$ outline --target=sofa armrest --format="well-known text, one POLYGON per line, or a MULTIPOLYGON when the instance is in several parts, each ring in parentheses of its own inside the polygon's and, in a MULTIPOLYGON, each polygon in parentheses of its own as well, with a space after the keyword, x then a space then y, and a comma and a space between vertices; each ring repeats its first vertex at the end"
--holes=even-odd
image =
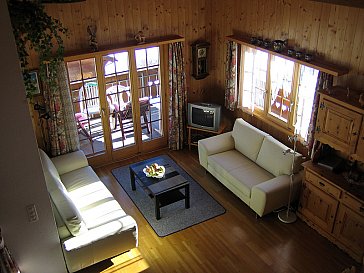
POLYGON ((88 166, 88 162, 87 159, 82 150, 78 150, 80 151, 77 151, 62 155, 51 158, 51 159, 57 170, 60 176, 61 175, 77 169, 88 166))
POLYGON ((235 145, 235 144, 234 140, 232 136, 232 132, 228 132, 222 134, 203 139, 198 141, 198 145, 199 161, 202 166, 207 169, 207 156, 215 154, 234 149, 235 145))
MULTIPOLYGON (((250 207, 260 216, 262 216, 288 204, 289 193, 290 189, 290 175, 281 175, 264 182, 253 187, 251 192, 250 207)), ((303 175, 303 171, 293 175, 292 191, 292 195, 291 202, 295 201, 297 198, 303 175)))

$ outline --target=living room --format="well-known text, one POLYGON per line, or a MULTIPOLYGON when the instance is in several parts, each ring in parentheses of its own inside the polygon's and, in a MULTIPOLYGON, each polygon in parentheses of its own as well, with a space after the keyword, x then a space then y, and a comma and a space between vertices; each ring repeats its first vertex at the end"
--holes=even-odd
MULTIPOLYGON (((357 1, 339 1, 335 4, 304 0, 277 1, 106 1, 87 0, 78 3, 46 4, 46 13, 59 19, 70 31, 70 37, 64 39, 65 54, 70 56, 77 51, 90 51, 88 26, 93 19, 97 26, 96 36, 99 48, 115 48, 127 41, 134 41, 134 36, 141 30, 147 39, 176 35, 183 37, 187 94, 187 102, 210 102, 225 106, 225 83, 226 37, 230 35, 263 37, 270 39, 288 39, 288 44, 314 53, 317 58, 321 57, 329 63, 348 68, 349 72, 342 76, 334 77, 334 83, 355 90, 362 90, 364 50, 362 46, 364 34, 362 30, 364 10, 357 1), (190 45, 200 40, 209 42, 208 61, 209 76, 197 81, 192 75, 192 53, 190 45), (337 5, 344 2, 350 5, 337 5)), ((227 213, 201 225, 196 225, 193 229, 164 238, 158 238, 138 210, 115 181, 110 171, 121 163, 115 163, 96 169, 100 178, 112 191, 124 209, 135 218, 139 226, 139 250, 150 272, 190 271, 195 272, 220 272, 224 269, 233 272, 340 272, 352 265, 361 266, 350 257, 300 220, 292 225, 283 225, 273 213, 256 220, 254 212, 210 175, 206 174, 198 161, 197 149, 185 150, 171 152, 177 162, 226 208, 227 213)), ((1 78, 4 87, 2 105, 3 126, 6 130, 2 137, 3 149, 1 173, 4 177, 1 194, 1 225, 6 243, 24 272, 65 272, 62 252, 53 246, 59 241, 37 152, 41 131, 34 132, 23 85, 19 81, 17 56, 7 15, 6 2, 2 0, 1 15, 2 37, 4 48, 1 52, 5 66, 1 68, 1 78), (34 223, 28 223, 25 207, 30 204, 36 204, 40 221, 34 223)), ((232 127, 236 117, 242 117, 255 126, 267 132, 288 146, 293 147, 287 137, 292 131, 283 130, 272 122, 244 113, 240 110, 230 111, 223 109, 223 116, 232 127)), ((36 70, 38 61, 35 55, 31 55, 30 66, 36 70)), ((152 154, 143 154, 138 157, 143 160, 152 154)), ((299 145, 299 152, 306 154, 304 147, 299 145)), ((127 165, 134 161, 122 161, 127 165)))

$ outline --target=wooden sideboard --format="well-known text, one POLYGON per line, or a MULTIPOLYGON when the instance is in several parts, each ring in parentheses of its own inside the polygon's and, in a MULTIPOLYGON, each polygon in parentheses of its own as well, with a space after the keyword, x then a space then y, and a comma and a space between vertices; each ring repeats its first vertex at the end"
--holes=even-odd
POLYGON ((298 211, 298 216, 317 231, 345 251, 358 262, 363 262, 364 248, 364 186, 351 183, 348 182, 343 175, 334 173, 328 169, 308 161, 303 164, 304 168, 304 176, 298 211))

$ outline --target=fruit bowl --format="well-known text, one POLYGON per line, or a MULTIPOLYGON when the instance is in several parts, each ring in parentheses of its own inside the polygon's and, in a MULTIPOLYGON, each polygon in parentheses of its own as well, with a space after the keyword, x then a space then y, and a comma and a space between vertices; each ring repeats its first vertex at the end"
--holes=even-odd
POLYGON ((164 176, 165 172, 165 167, 157 164, 158 163, 154 163, 149 166, 147 165, 143 170, 144 174, 148 177, 157 178, 162 178, 164 176))

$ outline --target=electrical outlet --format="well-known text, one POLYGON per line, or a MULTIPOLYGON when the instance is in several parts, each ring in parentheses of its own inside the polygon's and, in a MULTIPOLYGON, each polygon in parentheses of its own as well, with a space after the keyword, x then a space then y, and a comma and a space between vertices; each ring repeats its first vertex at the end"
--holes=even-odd
POLYGON ((31 205, 27 205, 26 208, 27 213, 28 217, 28 221, 32 223, 33 222, 35 222, 39 220, 39 219, 36 208, 35 204, 29 204, 31 205))

